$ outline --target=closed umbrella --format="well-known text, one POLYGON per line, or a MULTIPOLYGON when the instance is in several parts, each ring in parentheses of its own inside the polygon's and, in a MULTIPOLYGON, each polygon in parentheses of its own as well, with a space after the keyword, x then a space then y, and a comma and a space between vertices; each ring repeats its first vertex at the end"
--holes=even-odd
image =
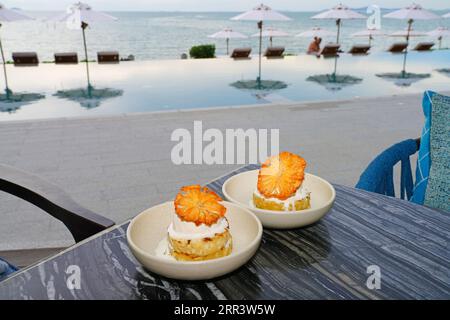
POLYGON ((439 42, 439 49, 443 48, 442 47, 442 41, 443 37, 447 37, 450 36, 450 30, 446 27, 438 27, 438 28, 431 31, 427 33, 428 36, 437 38, 439 42))
MULTIPOLYGON (((411 4, 410 6, 400 9, 384 15, 385 18, 399 19, 408 20, 408 27, 405 34, 406 42, 409 43, 409 37, 413 34, 412 25, 415 20, 427 20, 438 19, 441 17, 431 12, 424 9, 418 4, 411 4)), ((403 69, 402 72, 405 73, 406 64, 406 60, 408 49, 407 47, 404 53, 403 69)))
POLYGON ((325 29, 318 27, 314 27, 306 31, 300 33, 295 36, 298 37, 303 37, 312 38, 317 37, 322 38, 331 36, 335 35, 335 33, 325 29))
POLYGON ((385 34, 385 33, 378 29, 366 29, 352 34, 352 37, 368 37, 369 41, 369 47, 371 44, 372 39, 373 41, 374 36, 384 36, 385 34))
MULTIPOLYGON (((262 32, 262 37, 269 37, 270 43, 271 48, 273 44, 273 37, 284 37, 289 36, 289 34, 283 31, 277 29, 273 27, 266 27, 262 32)), ((257 34, 253 34, 252 37, 258 37, 259 35, 259 33, 255 33, 257 34)))
MULTIPOLYGON (((25 20, 31 20, 34 19, 20 12, 13 10, 5 8, 1 3, 0 6, 0 26, 1 28, 3 22, 11 22, 25 20)), ((5 83, 5 88, 7 95, 8 96, 10 92, 7 75, 6 64, 3 48, 3 46, 0 37, 0 50, 2 58, 4 75, 5 83)))
POLYGON ((269 7, 263 4, 262 4, 250 10, 230 19, 233 20, 242 20, 257 21, 257 25, 259 29, 259 67, 258 80, 262 79, 261 78, 261 65, 262 47, 262 43, 263 21, 287 21, 292 19, 278 12, 273 10, 269 7))
POLYGON ((247 36, 241 33, 234 31, 230 28, 226 28, 222 30, 207 37, 212 38, 226 39, 227 55, 229 54, 229 39, 242 39, 247 38, 247 36))
POLYGON ((329 10, 316 15, 310 18, 313 19, 321 19, 336 20, 337 30, 337 34, 336 43, 339 43, 341 23, 342 20, 365 19, 366 19, 366 16, 357 12, 352 10, 343 4, 340 4, 329 10))
POLYGON ((78 2, 70 6, 65 13, 58 15, 51 19, 49 19, 50 21, 65 22, 68 28, 73 29, 81 29, 82 31, 87 75, 88 86, 91 86, 89 73, 88 58, 85 30, 90 24, 102 23, 103 22, 115 21, 118 19, 110 15, 92 10, 91 6, 82 2, 78 2))

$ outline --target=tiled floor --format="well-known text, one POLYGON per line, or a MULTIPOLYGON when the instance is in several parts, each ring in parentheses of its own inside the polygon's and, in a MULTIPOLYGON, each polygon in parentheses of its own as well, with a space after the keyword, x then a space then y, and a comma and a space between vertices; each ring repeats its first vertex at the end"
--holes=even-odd
MULTIPOLYGON (((0 162, 37 174, 61 187, 83 205, 118 222, 131 218, 145 208, 172 198, 181 185, 196 183, 205 183, 237 167, 229 165, 189 165, 175 166, 170 160, 171 149, 176 144, 169 139, 172 131, 177 128, 185 128, 192 131, 194 120, 203 120, 203 129, 216 128, 220 130, 242 128, 280 128, 280 149, 300 153, 308 162, 308 171, 321 176, 333 182, 354 186, 361 172, 375 155, 395 142, 419 136, 423 120, 420 94, 372 99, 357 99, 349 101, 272 105, 267 106, 181 112, 135 114, 96 118, 83 118, 0 123, 0 162)), ((0 194, 0 250, 45 247, 60 247, 72 243, 70 235, 61 224, 34 207, 5 194, 0 194)))

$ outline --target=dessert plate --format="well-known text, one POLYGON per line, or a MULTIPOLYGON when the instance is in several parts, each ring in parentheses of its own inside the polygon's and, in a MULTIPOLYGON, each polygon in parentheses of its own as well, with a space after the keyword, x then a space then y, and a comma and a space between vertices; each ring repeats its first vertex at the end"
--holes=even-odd
POLYGON ((249 210, 235 204, 225 201, 221 202, 227 209, 226 216, 228 220, 233 243, 233 248, 230 255, 216 259, 201 261, 177 261, 173 257, 161 254, 161 246, 168 244, 163 240, 167 238, 167 228, 171 222, 172 215, 169 213, 174 210, 173 200, 153 207, 142 212, 131 221, 127 230, 127 241, 132 252, 140 263, 147 269, 160 275, 170 278, 182 280, 205 280, 221 276, 230 272, 245 264, 255 253, 259 246, 262 235, 262 225, 258 218, 249 210))
POLYGON ((311 192, 311 208, 298 211, 274 211, 261 209, 251 206, 252 196, 257 184, 258 174, 259 170, 253 170, 238 174, 230 178, 223 184, 222 191, 226 199, 232 202, 242 206, 254 212, 261 221, 264 227, 276 229, 288 229, 306 226, 315 222, 322 218, 332 207, 335 199, 335 189, 329 182, 317 176, 306 173, 302 186, 306 187, 311 192))

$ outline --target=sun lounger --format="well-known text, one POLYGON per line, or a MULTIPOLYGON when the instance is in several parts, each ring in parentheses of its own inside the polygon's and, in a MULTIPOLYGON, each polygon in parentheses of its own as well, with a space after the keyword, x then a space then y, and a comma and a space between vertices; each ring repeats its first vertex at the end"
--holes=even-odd
POLYGON ((36 53, 34 52, 14 52, 12 55, 13 60, 15 66, 37 66, 39 63, 38 57, 36 53))
POLYGON ((264 55, 265 56, 268 58, 283 58, 283 54, 285 50, 285 48, 283 47, 268 47, 264 55))
POLYGON ((434 42, 420 42, 415 46, 413 50, 420 51, 430 51, 431 49, 435 44, 434 42))
POLYGON ((326 58, 329 57, 333 57, 337 56, 339 52, 340 44, 330 43, 324 46, 319 55, 321 55, 326 58))
POLYGON ((54 56, 55 60, 55 64, 77 64, 78 62, 78 56, 76 52, 64 52, 62 53, 55 53, 54 56))
POLYGON ((232 53, 231 56, 231 58, 238 59, 248 59, 250 58, 251 48, 235 48, 232 53))
POLYGON ((398 42, 400 43, 395 43, 391 45, 391 47, 386 51, 393 53, 400 53, 404 52, 408 45, 406 42, 398 42))
POLYGON ((101 52, 98 52, 97 55, 98 59, 98 63, 119 63, 119 53, 116 51, 105 51, 101 52))
POLYGON ((353 55, 367 55, 369 50, 370 50, 371 46, 369 45, 353 45, 351 49, 347 52, 353 55))

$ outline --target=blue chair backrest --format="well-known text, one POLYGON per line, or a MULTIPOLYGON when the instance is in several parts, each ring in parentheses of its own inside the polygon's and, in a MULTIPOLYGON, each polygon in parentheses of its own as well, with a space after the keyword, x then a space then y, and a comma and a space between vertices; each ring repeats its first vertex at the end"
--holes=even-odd
POLYGON ((413 181, 410 160, 410 156, 416 153, 418 149, 418 142, 412 139, 408 139, 392 146, 380 154, 373 160, 362 174, 356 186, 356 188, 389 196, 395 197, 394 184, 394 167, 399 161, 401 163, 400 199, 410 199, 413 191, 413 181))
POLYGON ((9 275, 13 273, 18 270, 16 267, 10 264, 6 261, 1 258, 0 259, 0 282, 6 278, 9 275))

